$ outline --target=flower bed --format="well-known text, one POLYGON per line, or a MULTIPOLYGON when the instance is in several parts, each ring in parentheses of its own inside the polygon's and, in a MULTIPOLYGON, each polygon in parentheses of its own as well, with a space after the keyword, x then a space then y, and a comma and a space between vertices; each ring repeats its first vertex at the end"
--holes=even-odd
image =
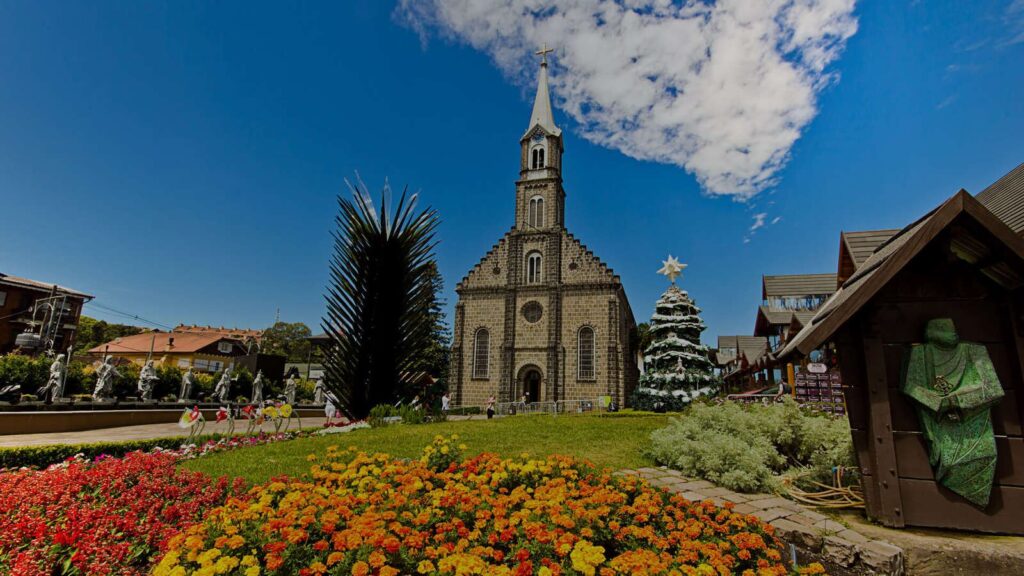
POLYGON ((182 437, 84 444, 65 444, 11 448, 0 448, 0 471, 25 467, 44 467, 73 460, 81 462, 123 456, 132 452, 147 451, 176 454, 184 460, 222 451, 307 437, 319 433, 337 433, 368 427, 363 421, 320 429, 307 429, 285 432, 227 435, 217 434, 200 436, 190 440, 182 437))
POLYGON ((132 575, 147 573, 155 556, 171 536, 202 518, 208 510, 223 503, 228 495, 242 491, 242 481, 212 480, 206 475, 175 469, 179 455, 132 453, 122 458, 102 458, 93 463, 71 461, 42 470, 21 470, 0 473, 0 573, 15 576, 34 576, 43 574, 132 575))
MULTIPOLYGON (((582 574, 586 576, 643 573, 777 575, 789 573, 771 528, 757 519, 706 503, 693 503, 651 487, 634 477, 618 478, 566 457, 503 459, 488 453, 464 461, 455 436, 449 439, 438 437, 418 461, 401 461, 385 455, 329 449, 323 461, 311 466, 311 481, 279 479, 251 490, 245 499, 231 498, 201 523, 172 538, 154 574, 160 576, 191 574, 343 574, 389 576, 400 574, 582 574)), ((805 573, 821 573, 821 565, 812 565, 805 573)))

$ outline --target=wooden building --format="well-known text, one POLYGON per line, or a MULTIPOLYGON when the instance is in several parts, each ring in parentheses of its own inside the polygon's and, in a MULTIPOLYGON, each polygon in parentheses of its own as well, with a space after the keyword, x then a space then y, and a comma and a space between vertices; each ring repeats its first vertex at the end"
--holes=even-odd
POLYGON ((889 526, 941 527, 1024 534, 1024 438, 1022 434, 1024 407, 1024 238, 968 193, 962 190, 927 215, 878 244, 844 280, 841 287, 777 356, 782 362, 793 362, 830 341, 836 348, 859 467, 862 475, 868 515, 889 526), (911 401, 900 392, 902 362, 911 344, 923 342, 926 322, 935 318, 952 318, 962 341, 984 344, 1006 395, 991 411, 997 450, 995 479, 989 504, 982 510, 936 482, 919 422, 911 401))
MULTIPOLYGON (((18 348, 16 340, 19 335, 27 331, 41 335, 38 347, 62 352, 73 346, 83 305, 91 300, 93 296, 58 285, 0 273, 0 354, 6 354, 18 348)), ((40 351, 33 349, 22 349, 23 352, 32 353, 40 351)))

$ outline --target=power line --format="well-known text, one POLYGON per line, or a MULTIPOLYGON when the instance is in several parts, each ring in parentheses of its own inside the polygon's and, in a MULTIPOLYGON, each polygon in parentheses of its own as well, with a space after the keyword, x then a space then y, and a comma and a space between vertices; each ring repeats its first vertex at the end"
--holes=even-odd
POLYGON ((173 330, 175 328, 155 321, 149 320, 138 315, 122 311, 93 301, 89 301, 84 305, 93 307, 101 311, 122 316, 123 317, 139 321, 140 322, 169 330, 173 330))

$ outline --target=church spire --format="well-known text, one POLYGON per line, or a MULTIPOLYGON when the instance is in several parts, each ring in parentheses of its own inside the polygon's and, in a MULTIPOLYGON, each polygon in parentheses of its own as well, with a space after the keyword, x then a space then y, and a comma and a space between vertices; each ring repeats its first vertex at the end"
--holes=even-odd
POLYGON ((548 84, 547 59, 547 54, 554 51, 544 46, 536 54, 542 57, 537 89, 530 123, 527 130, 527 135, 535 126, 539 126, 552 135, 560 135, 561 131, 554 123, 548 84))

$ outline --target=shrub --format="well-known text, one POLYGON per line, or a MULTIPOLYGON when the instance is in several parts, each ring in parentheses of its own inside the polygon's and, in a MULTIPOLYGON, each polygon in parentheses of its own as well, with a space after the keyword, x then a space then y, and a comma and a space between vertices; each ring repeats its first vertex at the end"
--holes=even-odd
MULTIPOLYGON (((173 450, 180 448, 188 439, 184 437, 165 438, 81 444, 66 444, 0 448, 0 470, 27 467, 35 467, 42 468, 62 462, 80 454, 87 460, 105 456, 114 457, 121 457, 136 451, 146 452, 158 448, 173 450)), ((229 437, 223 434, 215 433, 192 438, 189 442, 199 445, 209 440, 220 440, 229 437)), ((236 438, 242 435, 236 434, 236 438)))
MULTIPOLYGON (((694 503, 650 486, 635 476, 618 477, 565 457, 503 459, 488 453, 466 460, 437 456, 447 446, 449 455, 460 449, 442 437, 420 459, 411 461, 331 447, 321 462, 314 457, 309 480, 278 479, 250 491, 246 500, 230 499, 203 521, 169 540, 167 552, 152 573, 156 576, 220 572, 263 574, 344 574, 388 576, 403 574, 577 574, 586 576, 620 574, 738 574, 781 575, 789 573, 772 529, 757 518, 714 506, 710 501, 694 503)), ((821 565, 812 565, 807 572, 822 572, 821 565)))
POLYGON ((24 470, 0 474, 0 504, 5 512, 0 517, 0 573, 16 575, 59 574, 105 575, 109 574, 144 575, 161 548, 172 535, 204 517, 206 512, 242 488, 242 480, 237 480, 231 486, 225 478, 215 481, 202 474, 176 469, 174 456, 163 454, 136 454, 120 459, 108 459, 93 464, 71 463, 64 467, 42 471, 24 470))
POLYGON ((315 395, 315 391, 316 381, 303 378, 302 379, 298 379, 296 387, 296 403, 304 403, 313 402, 315 395))
POLYGON ((782 403, 766 406, 727 402, 719 404, 696 403, 679 417, 672 418, 668 427, 652 432, 652 445, 649 452, 656 462, 679 470, 685 474, 700 477, 730 489, 745 492, 777 490, 779 475, 799 476, 798 485, 813 480, 830 484, 834 466, 854 467, 854 457, 849 425, 846 419, 800 408, 794 401, 787 399, 782 403))
POLYGON ((393 421, 387 419, 397 417, 401 419, 401 423, 406 424, 421 424, 427 422, 434 422, 445 421, 447 418, 440 410, 427 412, 421 407, 415 407, 408 405, 403 405, 399 407, 395 407, 391 405, 382 404, 376 406, 371 409, 367 418, 368 423, 373 427, 378 427, 387 425, 393 421))
POLYGON ((11 385, 20 385, 22 393, 33 393, 45 384, 48 377, 50 361, 45 358, 37 358, 16 354, 11 354, 0 357, 0 388, 11 385))
MULTIPOLYGON (((10 354, 5 356, 0 356, 0 387, 16 384, 21 386, 21 392, 27 394, 34 394, 47 383, 49 375, 49 368, 54 359, 43 356, 33 357, 15 354, 10 354)), ((92 392, 93 373, 91 365, 87 361, 74 360, 68 366, 64 386, 64 396, 92 392)))

